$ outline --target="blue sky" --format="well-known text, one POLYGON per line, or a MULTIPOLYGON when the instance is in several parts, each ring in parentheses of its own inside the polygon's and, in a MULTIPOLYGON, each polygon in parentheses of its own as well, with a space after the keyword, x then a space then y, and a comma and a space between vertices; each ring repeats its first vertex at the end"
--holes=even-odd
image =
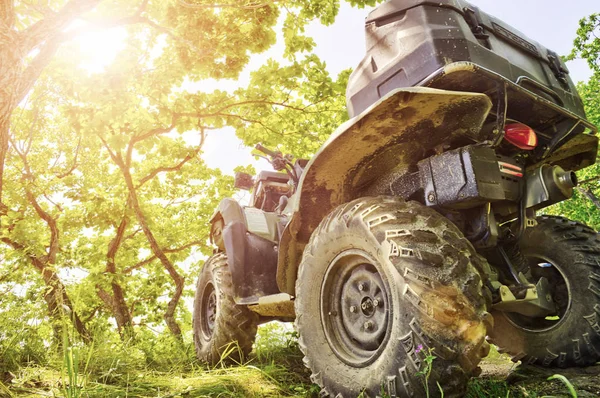
MULTIPOLYGON (((567 55, 571 50, 580 18, 600 11, 600 2, 596 0, 573 0, 569 2, 553 0, 471 0, 472 4, 512 26, 527 36, 561 55, 567 55)), ((335 75, 345 68, 354 67, 360 62, 365 53, 364 30, 364 20, 370 9, 354 9, 344 2, 334 25, 326 27, 316 23, 310 26, 307 33, 316 39, 317 47, 315 51, 327 64, 328 70, 335 75)), ((250 154, 250 148, 243 147, 231 129, 223 129, 210 136, 205 144, 203 157, 210 166, 220 168, 227 173, 232 173, 233 168, 239 164, 254 164, 257 169, 270 169, 270 165, 264 161, 256 162, 250 154)), ((592 74, 584 61, 573 61, 568 64, 573 81, 586 81, 592 74)), ((282 53, 282 47, 279 43, 265 54, 254 57, 248 69, 256 69, 268 57, 280 58, 282 53)), ((231 89, 247 80, 246 72, 238 82, 231 82, 231 89)), ((219 88, 225 88, 220 81, 219 88)), ((207 89, 206 82, 202 88, 207 89)))

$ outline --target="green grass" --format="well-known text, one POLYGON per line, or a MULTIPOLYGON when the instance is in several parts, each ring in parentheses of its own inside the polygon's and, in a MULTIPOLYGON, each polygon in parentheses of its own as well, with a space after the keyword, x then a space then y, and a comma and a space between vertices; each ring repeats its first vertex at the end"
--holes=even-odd
MULTIPOLYGON (((269 366, 260 367, 251 365, 247 365, 228 369, 200 370, 182 373, 147 371, 149 372, 138 372, 126 375, 123 380, 113 384, 107 384, 94 381, 90 378, 85 387, 81 392, 81 396, 86 397, 236 397, 252 397, 305 396, 305 392, 311 387, 304 389, 302 385, 295 385, 296 391, 290 391, 290 387, 284 385, 284 380, 288 378, 286 369, 269 366)), ((60 384, 60 372, 42 368, 28 368, 23 371, 30 376, 43 374, 43 378, 29 378, 21 376, 11 388, 13 394, 20 397, 59 396, 66 396, 63 392, 67 388, 60 384)))
MULTIPOLYGON (((136 346, 126 344, 122 346, 107 344, 89 348, 76 345, 64 349, 64 355, 47 366, 33 365, 22 366, 12 374, 13 378, 9 383, 0 384, 0 398, 33 397, 103 398, 108 397, 188 398, 197 397, 317 397, 319 389, 309 381, 309 372, 304 366, 295 335, 290 328, 277 323, 261 326, 252 356, 246 362, 235 367, 220 366, 208 368, 195 361, 191 347, 177 348, 175 352, 180 358, 164 358, 162 362, 157 362, 164 355, 158 350, 150 361, 142 354, 143 350, 136 346)), ((509 385, 499 377, 481 377, 470 381, 466 398, 535 398, 544 396, 536 391, 536 387, 524 388, 517 385, 509 385)), ((486 362, 495 364, 506 363, 507 357, 493 350, 486 362)), ((540 382, 560 385, 560 381, 546 381, 543 377, 540 382)), ((566 393, 570 392, 563 386, 566 393)))
POLYGON ((65 397, 69 398, 88 397, 162 397, 309 397, 319 390, 309 382, 309 373, 302 363, 302 355, 297 346, 295 335, 280 324, 274 323, 261 327, 253 353, 247 362, 235 367, 218 366, 214 368, 208 368, 195 361, 193 356, 182 355, 181 363, 176 363, 161 371, 155 362, 150 366, 140 367, 139 352, 135 347, 125 346, 113 351, 104 347, 87 349, 75 346, 65 348, 63 358, 54 362, 53 366, 23 366, 13 373, 14 378, 7 385, 0 385, 0 397, 65 397))

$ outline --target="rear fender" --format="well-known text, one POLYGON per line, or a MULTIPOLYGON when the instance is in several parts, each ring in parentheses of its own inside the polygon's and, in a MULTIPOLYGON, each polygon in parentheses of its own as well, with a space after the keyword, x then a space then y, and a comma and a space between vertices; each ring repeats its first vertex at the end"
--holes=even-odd
POLYGON ((482 127, 492 106, 489 96, 480 93, 458 92, 416 87, 400 89, 391 92, 361 114, 342 125, 319 150, 306 167, 299 184, 297 195, 293 202, 293 215, 282 236, 278 261, 277 283, 281 291, 293 295, 298 267, 304 247, 321 220, 337 206, 365 195, 371 186, 391 175, 407 172, 421 160, 428 157, 459 139, 465 141, 482 142, 492 137, 482 137, 482 127))

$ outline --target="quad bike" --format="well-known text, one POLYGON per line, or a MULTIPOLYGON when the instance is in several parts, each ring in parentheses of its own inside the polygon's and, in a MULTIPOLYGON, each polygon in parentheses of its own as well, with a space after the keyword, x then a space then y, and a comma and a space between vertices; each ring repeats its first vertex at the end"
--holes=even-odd
POLYGON ((570 198, 578 181, 574 172, 595 163, 598 145, 597 129, 587 121, 581 100, 560 57, 499 20, 460 0, 391 0, 375 9, 366 20, 368 53, 350 78, 347 91, 350 120, 338 129, 309 162, 258 146, 278 172, 261 171, 255 180, 247 174, 236 174, 236 187, 253 190, 249 207, 225 198, 211 219, 211 238, 217 249, 206 262, 197 283, 193 325, 198 358, 214 364, 226 354, 239 360, 250 352, 258 324, 269 320, 296 321, 300 346, 315 383, 322 387, 321 396, 344 397, 368 396, 419 397, 426 395, 423 371, 431 371, 428 381, 431 396, 438 394, 437 381, 447 396, 462 396, 468 378, 477 374, 479 360, 488 354, 489 340, 521 362, 551 367, 586 366, 600 361, 600 237, 589 227, 563 218, 536 216, 536 211, 570 198), (423 360, 430 355, 437 357, 430 366, 423 360))

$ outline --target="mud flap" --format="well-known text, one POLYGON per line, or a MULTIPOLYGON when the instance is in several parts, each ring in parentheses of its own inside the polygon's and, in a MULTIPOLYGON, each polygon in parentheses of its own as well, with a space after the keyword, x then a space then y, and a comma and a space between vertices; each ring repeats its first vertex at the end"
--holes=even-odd
POLYGON ((234 298, 236 304, 257 304, 259 297, 279 293, 276 282, 277 252, 277 246, 272 242, 248 232, 244 223, 240 221, 236 221, 227 225, 223 231, 223 239, 227 255, 227 261, 232 275, 234 298))

